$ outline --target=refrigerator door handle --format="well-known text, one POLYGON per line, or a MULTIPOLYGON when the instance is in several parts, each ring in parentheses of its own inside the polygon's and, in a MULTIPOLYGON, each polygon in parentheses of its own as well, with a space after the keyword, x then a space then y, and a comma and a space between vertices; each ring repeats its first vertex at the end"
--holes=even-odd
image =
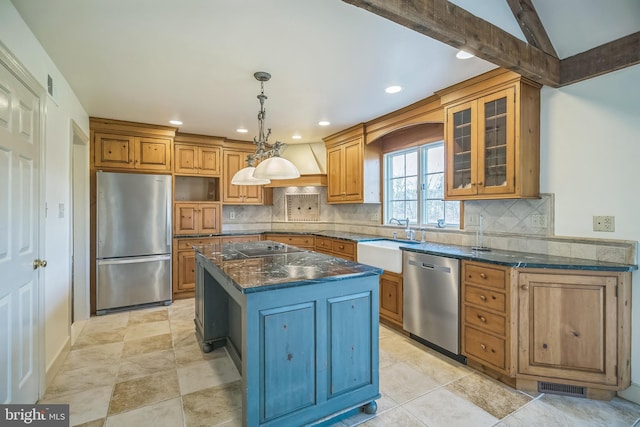
POLYGON ((171 258, 171 254, 165 254, 167 255, 149 256, 132 257, 122 258, 98 259, 98 264, 101 265, 124 264, 128 264, 144 262, 150 262, 170 260, 171 258))
POLYGON ((166 228, 166 243, 169 248, 171 247, 172 229, 172 214, 171 191, 171 187, 169 186, 167 187, 166 202, 166 213, 167 217, 166 228))

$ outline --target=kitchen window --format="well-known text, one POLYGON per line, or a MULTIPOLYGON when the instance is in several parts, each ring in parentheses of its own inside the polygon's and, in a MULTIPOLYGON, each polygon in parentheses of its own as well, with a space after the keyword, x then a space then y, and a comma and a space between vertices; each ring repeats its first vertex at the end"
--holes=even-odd
POLYGON ((384 201, 385 223, 390 224, 391 219, 409 219, 409 224, 421 226, 438 226, 439 222, 443 226, 452 226, 459 227, 460 221, 460 201, 444 201, 444 141, 440 141, 384 154, 384 201))

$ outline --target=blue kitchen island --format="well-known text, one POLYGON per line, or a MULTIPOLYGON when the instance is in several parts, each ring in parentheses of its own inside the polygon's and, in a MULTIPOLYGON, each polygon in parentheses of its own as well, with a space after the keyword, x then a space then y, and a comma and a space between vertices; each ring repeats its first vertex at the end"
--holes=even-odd
POLYGON ((204 353, 225 345, 242 378, 243 426, 285 426, 322 425, 361 409, 368 413, 374 413, 379 392, 378 352, 379 280, 380 269, 270 241, 208 245, 196 247, 195 321, 198 338, 204 353))

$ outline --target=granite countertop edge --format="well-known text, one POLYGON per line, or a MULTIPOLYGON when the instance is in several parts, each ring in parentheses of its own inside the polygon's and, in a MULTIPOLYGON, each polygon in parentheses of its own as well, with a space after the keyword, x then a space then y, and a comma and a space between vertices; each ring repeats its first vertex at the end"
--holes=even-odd
MULTIPOLYGON (((290 288, 294 287, 314 285, 382 274, 383 270, 379 268, 311 251, 302 251, 285 254, 254 256, 249 257, 241 253, 243 249, 262 246, 274 242, 262 241, 259 242, 234 243, 232 247, 226 247, 222 253, 217 251, 218 246, 213 246, 218 254, 223 254, 222 258, 214 260, 205 254, 205 249, 212 246, 206 245, 193 247, 197 253, 213 266, 217 268, 233 287, 243 294, 249 294, 258 292, 290 288), (238 276, 228 271, 229 263, 240 265, 258 259, 264 259, 272 263, 276 269, 276 274, 274 278, 269 277, 265 282, 253 283, 256 279, 252 279, 248 282, 239 280, 238 276), (287 257, 293 267, 315 267, 325 270, 321 273, 326 275, 314 277, 285 277, 277 275, 283 266, 288 266, 287 257), (227 264, 223 266, 220 262, 227 264), (341 270, 345 268, 349 271, 341 270)), ((262 275, 268 271, 270 276, 273 270, 267 266, 267 270, 255 271, 256 277, 266 277, 262 275)))

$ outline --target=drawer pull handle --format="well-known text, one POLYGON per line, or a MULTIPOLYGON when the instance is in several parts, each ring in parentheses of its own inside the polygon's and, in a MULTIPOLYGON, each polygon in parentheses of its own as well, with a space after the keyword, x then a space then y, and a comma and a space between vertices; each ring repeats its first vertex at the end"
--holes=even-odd
POLYGON ((343 250, 344 248, 344 246, 342 245, 338 247, 340 248, 339 249, 343 250))
POLYGON ((480 299, 483 301, 486 301, 487 299, 487 297, 483 295, 480 295, 480 299))
POLYGON ((481 322, 486 323, 486 318, 484 316, 478 315, 478 318, 481 322))
POLYGON ((486 345, 482 344, 480 346, 482 350, 486 350, 486 345))
POLYGON ((487 277, 485 273, 480 273, 480 277, 483 279, 486 279, 487 277))
POLYGON ((522 284, 521 289, 526 290, 528 290, 528 285, 523 285, 522 284))

